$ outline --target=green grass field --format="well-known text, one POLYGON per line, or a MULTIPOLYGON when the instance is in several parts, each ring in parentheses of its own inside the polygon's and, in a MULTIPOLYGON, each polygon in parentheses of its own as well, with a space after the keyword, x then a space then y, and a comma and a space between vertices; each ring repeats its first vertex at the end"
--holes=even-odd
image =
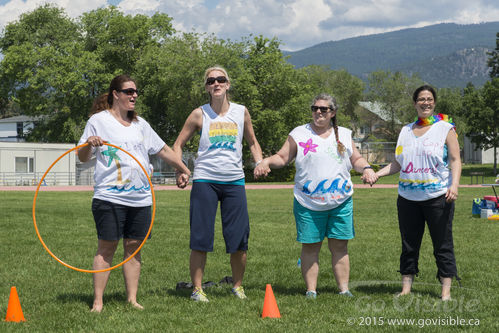
MULTIPOLYGON (((31 216, 33 192, 0 192, 2 205, 0 223, 1 237, 0 302, 0 332, 204 332, 299 332, 410 331, 446 332, 451 330, 497 332, 499 305, 498 249, 499 223, 471 217, 472 198, 491 194, 491 188, 461 188, 454 221, 454 240, 459 274, 462 279, 462 289, 454 281, 452 291, 453 301, 442 303, 439 299, 440 286, 435 278, 436 269, 429 236, 425 233, 420 258, 420 274, 415 282, 412 295, 399 299, 392 296, 400 290, 398 267, 400 240, 396 215, 396 189, 355 189, 354 202, 356 238, 350 242, 351 280, 350 287, 356 298, 339 297, 330 264, 330 255, 325 245, 322 250, 317 301, 305 300, 303 280, 297 262, 301 247, 295 240, 296 235, 292 207, 292 190, 247 190, 251 227, 250 247, 244 285, 248 299, 244 301, 233 298, 227 285, 206 288, 210 303, 202 304, 191 302, 188 290, 176 290, 177 281, 189 281, 188 264, 189 252, 188 191, 156 191, 157 209, 152 238, 143 247, 143 265, 138 297, 145 310, 141 312, 126 305, 123 279, 120 269, 113 271, 106 291, 104 311, 100 314, 89 313, 92 302, 92 280, 90 274, 72 271, 53 260, 42 247, 35 233, 31 216), (17 287, 26 322, 22 323, 4 322, 11 285, 17 287), (260 319, 267 283, 272 285, 282 319, 260 319), (412 325, 390 320, 415 320, 412 325)), ((90 269, 97 242, 90 207, 92 193, 88 192, 41 192, 37 201, 37 221, 42 237, 50 249, 65 262, 78 267, 90 269)), ((205 280, 218 282, 231 271, 217 220, 215 250, 208 257, 205 280)), ((117 253, 115 263, 123 256, 117 253)))

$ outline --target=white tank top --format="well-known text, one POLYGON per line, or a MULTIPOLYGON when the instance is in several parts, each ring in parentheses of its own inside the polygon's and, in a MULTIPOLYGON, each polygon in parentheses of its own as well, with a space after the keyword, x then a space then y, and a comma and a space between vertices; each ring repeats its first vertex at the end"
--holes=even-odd
POLYGON ((235 103, 230 103, 229 110, 223 117, 214 112, 210 105, 206 104, 201 107, 203 114, 203 122, 197 157, 195 161, 193 180, 203 179, 226 182, 230 182, 244 178, 244 173, 242 167, 242 140, 244 132, 244 123, 245 107, 235 103))
POLYGON ((429 130, 420 137, 416 137, 412 130, 414 123, 409 124, 403 127, 399 135, 395 154, 396 159, 401 167, 399 182, 398 193, 403 197, 409 200, 418 201, 422 201, 437 197, 445 194, 452 181, 450 172, 447 162, 444 158, 444 148, 447 135, 454 126, 444 121, 440 121, 431 125, 429 130))
POLYGON ((297 153, 295 161, 296 172, 295 177, 294 196, 301 205, 311 210, 322 211, 332 209, 338 206, 353 195, 353 186, 350 175, 350 170, 352 167, 350 160, 352 153, 352 144, 351 131, 342 127, 338 127, 338 131, 340 140, 346 147, 346 152, 339 156, 334 130, 327 139, 318 136, 312 129, 310 123, 297 127, 289 134, 295 142, 297 146, 297 153))

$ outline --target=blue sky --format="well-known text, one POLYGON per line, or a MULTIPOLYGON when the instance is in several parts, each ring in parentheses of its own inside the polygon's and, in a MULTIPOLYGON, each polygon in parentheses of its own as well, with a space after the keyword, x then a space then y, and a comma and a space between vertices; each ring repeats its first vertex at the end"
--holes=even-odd
MULTIPOLYGON (((167 14, 173 18, 174 29, 189 32, 193 31, 211 33, 221 38, 235 40, 251 35, 263 35, 270 38, 277 37, 281 42, 283 50, 298 50, 323 42, 408 28, 419 27, 445 22, 464 24, 499 21, 499 0, 435 0, 430 2, 421 0, 350 0, 346 1, 332 0, 122 0, 79 0, 75 1, 61 0, 48 1, 64 8, 69 16, 75 18, 85 12, 110 4, 115 5, 126 14, 139 14, 151 15, 159 11, 167 14)), ((9 22, 17 19, 24 12, 31 11, 47 0, 0 0, 0 29, 9 22)))

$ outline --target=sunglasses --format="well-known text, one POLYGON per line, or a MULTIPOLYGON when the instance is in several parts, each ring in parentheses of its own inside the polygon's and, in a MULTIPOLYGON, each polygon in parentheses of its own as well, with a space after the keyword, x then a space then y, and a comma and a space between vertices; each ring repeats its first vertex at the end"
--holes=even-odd
POLYGON ((206 80, 206 85, 212 85, 216 82, 214 81, 218 81, 218 83, 226 83, 228 81, 226 77, 224 76, 219 76, 217 77, 208 77, 206 80))
POLYGON ((315 111, 320 110, 321 113, 324 114, 328 112, 330 108, 329 107, 321 106, 317 106, 313 105, 312 107, 311 105, 311 111, 313 112, 317 112, 315 111))
POLYGON ((131 88, 126 88, 128 89, 120 89, 116 91, 121 92, 122 92, 129 96, 133 96, 135 94, 139 95, 139 91, 135 89, 131 88))
POLYGON ((416 102, 421 104, 426 102, 429 103, 433 103, 434 101, 434 99, 432 98, 420 98, 416 99, 416 102))

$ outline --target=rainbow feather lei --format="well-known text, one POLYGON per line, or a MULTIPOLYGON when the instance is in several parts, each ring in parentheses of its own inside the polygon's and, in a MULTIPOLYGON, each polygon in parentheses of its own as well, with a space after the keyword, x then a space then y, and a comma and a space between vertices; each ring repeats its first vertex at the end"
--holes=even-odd
POLYGON ((444 121, 449 123, 453 125, 455 130, 455 124, 452 119, 452 118, 445 114, 439 113, 440 114, 429 116, 431 117, 423 118, 418 117, 415 123, 420 126, 428 126, 440 121, 444 121))

